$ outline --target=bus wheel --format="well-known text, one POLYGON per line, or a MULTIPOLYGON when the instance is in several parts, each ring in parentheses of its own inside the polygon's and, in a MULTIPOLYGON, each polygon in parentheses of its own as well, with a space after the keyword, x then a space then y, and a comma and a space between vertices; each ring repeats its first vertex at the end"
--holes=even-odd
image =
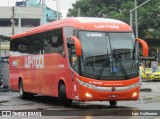
POLYGON ((66 88, 64 84, 61 84, 59 90, 59 97, 60 101, 62 104, 62 105, 67 107, 71 106, 72 102, 72 100, 71 99, 67 99, 66 92, 66 88))
POLYGON ((19 85, 19 93, 21 98, 24 99, 28 99, 34 96, 33 95, 32 93, 28 93, 24 91, 23 87, 23 83, 22 80, 20 80, 19 85))
POLYGON ((110 105, 110 107, 116 107, 117 105, 117 101, 109 101, 110 105))

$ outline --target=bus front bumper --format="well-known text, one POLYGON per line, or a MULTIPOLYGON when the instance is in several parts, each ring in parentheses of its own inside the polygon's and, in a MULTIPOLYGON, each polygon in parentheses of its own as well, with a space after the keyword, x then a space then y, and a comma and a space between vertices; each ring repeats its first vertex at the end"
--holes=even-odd
POLYGON ((78 97, 79 97, 78 101, 108 101, 117 100, 115 101, 122 100, 137 100, 139 96, 140 86, 139 82, 136 83, 129 86, 119 87, 100 87, 92 85, 79 81, 78 81, 80 85, 79 89, 80 89, 79 93, 80 92, 78 97))

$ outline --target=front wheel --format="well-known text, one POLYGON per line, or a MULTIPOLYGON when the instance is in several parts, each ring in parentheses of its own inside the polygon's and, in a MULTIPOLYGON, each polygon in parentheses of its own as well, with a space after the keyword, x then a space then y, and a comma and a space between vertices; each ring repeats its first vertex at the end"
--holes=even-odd
POLYGON ((60 101, 62 104, 62 105, 67 107, 71 106, 72 102, 72 100, 71 99, 67 99, 66 90, 66 88, 64 84, 61 84, 59 90, 59 97, 60 101))
POLYGON ((109 101, 110 105, 110 107, 116 107, 117 105, 117 101, 109 101))

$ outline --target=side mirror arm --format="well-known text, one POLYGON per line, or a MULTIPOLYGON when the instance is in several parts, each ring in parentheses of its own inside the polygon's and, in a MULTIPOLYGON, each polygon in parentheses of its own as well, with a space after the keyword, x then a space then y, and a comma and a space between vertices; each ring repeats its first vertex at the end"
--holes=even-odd
POLYGON ((82 56, 82 49, 81 44, 79 39, 74 36, 72 36, 70 37, 73 42, 75 43, 76 53, 77 56, 82 56))
POLYGON ((143 55, 144 57, 148 57, 148 47, 147 43, 143 40, 139 38, 136 38, 136 41, 142 45, 142 49, 143 55))

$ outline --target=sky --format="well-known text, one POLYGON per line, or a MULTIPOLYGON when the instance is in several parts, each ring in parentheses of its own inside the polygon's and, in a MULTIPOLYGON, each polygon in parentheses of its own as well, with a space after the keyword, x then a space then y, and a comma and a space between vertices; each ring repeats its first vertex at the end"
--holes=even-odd
MULTIPOLYGON (((59 0, 60 11, 62 14, 63 18, 67 16, 66 15, 67 13, 69 8, 72 8, 72 4, 76 2, 76 0, 59 0)), ((22 0, 0 0, 0 6, 9 6, 7 5, 11 6, 14 6, 16 1, 24 1, 22 0)), ((57 11, 56 2, 56 0, 45 0, 47 6, 52 9, 57 11)))

